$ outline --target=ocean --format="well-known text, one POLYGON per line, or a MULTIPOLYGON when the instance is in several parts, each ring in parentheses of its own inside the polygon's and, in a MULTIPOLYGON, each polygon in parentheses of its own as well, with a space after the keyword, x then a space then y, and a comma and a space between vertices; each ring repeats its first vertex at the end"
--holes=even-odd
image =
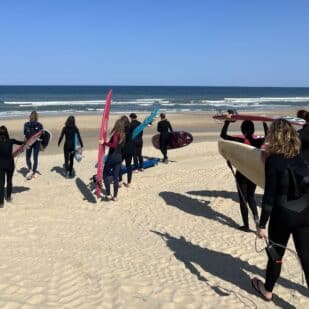
POLYGON ((113 89, 113 101, 111 107, 111 112, 116 113, 143 112, 149 112, 158 107, 167 113, 178 112, 224 111, 228 109, 247 110, 251 111, 289 108, 296 109, 309 108, 309 88, 293 88, 253 87, 228 87, 170 86, 0 86, 0 118, 9 118, 22 117, 29 114, 32 110, 36 110, 41 114, 58 114, 99 113, 103 110, 105 97, 109 89, 113 89))

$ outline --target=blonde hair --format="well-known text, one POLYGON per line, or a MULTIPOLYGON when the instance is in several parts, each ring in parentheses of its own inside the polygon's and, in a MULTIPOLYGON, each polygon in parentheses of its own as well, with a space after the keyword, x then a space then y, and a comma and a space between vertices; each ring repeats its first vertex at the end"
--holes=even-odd
POLYGON ((267 151, 270 154, 280 154, 287 158, 291 158, 295 156, 300 153, 301 145, 300 140, 296 131, 293 127, 287 120, 283 119, 276 119, 271 125, 268 133, 266 139, 267 144, 268 142, 267 151))
POLYGON ((120 144, 124 141, 125 137, 125 129, 123 120, 119 119, 115 122, 115 123, 113 128, 111 132, 111 135, 116 132, 120 134, 120 139, 119 144, 120 144))
POLYGON ((30 122, 33 121, 38 121, 38 115, 36 111, 32 111, 29 117, 30 122))

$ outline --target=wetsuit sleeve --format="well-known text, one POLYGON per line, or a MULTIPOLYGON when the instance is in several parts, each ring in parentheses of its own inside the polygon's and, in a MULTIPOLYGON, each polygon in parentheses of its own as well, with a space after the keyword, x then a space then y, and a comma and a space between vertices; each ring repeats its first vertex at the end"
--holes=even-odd
POLYGON ((161 122, 159 122, 157 126, 157 131, 161 133, 162 129, 161 122))
POLYGON ((21 145, 25 144, 24 143, 24 141, 20 141, 15 139, 11 139, 12 144, 21 145))
POLYGON ((265 187, 262 204, 262 209, 259 227, 264 229, 270 216, 274 205, 276 193, 277 183, 278 179, 275 166, 273 161, 271 157, 270 157, 266 159, 265 168, 265 187))
POLYGON ((173 133, 174 133, 173 129, 169 121, 168 122, 168 127, 172 134, 173 133))
POLYGON ((225 121, 221 131, 220 137, 226 140, 236 141, 237 142, 242 142, 240 143, 244 142, 244 140, 240 138, 231 136, 227 134, 228 126, 229 128, 230 121, 225 121))
POLYGON ((42 124, 41 123, 37 123, 39 124, 39 129, 42 130, 44 129, 42 124))
POLYGON ((116 133, 113 135, 112 142, 106 142, 103 144, 109 147, 114 149, 117 148, 118 145, 120 140, 120 134, 118 133, 116 133))
POLYGON ((77 133, 79 141, 80 144, 83 149, 83 145, 82 138, 81 138, 79 130, 77 128, 77 133))
POLYGON ((59 147, 64 136, 65 130, 65 128, 63 128, 60 136, 58 141, 58 145, 59 147))
POLYGON ((266 137, 269 131, 269 130, 268 126, 266 122, 263 122, 264 134, 265 138, 266 137))
POLYGON ((29 138, 30 134, 30 129, 28 124, 27 121, 24 125, 24 136, 27 138, 29 138))

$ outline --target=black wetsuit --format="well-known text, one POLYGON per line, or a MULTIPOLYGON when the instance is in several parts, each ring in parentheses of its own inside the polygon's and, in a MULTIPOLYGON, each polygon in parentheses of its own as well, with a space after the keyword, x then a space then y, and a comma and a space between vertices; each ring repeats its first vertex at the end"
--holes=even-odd
POLYGON ((169 132, 173 132, 172 126, 171 126, 170 122, 166 119, 159 121, 157 128, 157 131, 160 132, 160 141, 159 139, 160 144, 160 148, 161 152, 163 155, 163 161, 167 161, 168 157, 167 156, 167 148, 169 140, 169 132))
MULTIPOLYGON (((142 153, 143 141, 142 137, 143 135, 143 131, 142 131, 135 137, 133 141, 134 143, 134 154, 133 158, 134 162, 134 167, 137 169, 142 169, 143 167, 143 158, 142 153)), ((134 129, 138 127, 141 123, 141 122, 135 119, 131 121, 130 125, 130 129, 133 134, 134 129)))
MULTIPOLYGON (((256 185, 246 177, 238 171, 236 171, 237 191, 238 191, 240 206, 241 214, 243 222, 245 228, 249 228, 248 209, 246 205, 247 202, 251 210, 256 221, 258 220, 258 213, 255 199, 255 195, 256 185)), ((229 121, 225 121, 224 125, 221 132, 221 138, 242 143, 246 143, 258 148, 262 146, 264 142, 264 138, 258 138, 256 139, 252 137, 246 138, 248 139, 238 137, 234 137, 227 134, 228 127, 230 123, 229 121)))
POLYGON ((301 129, 298 131, 302 146, 301 149, 301 154, 304 160, 309 164, 309 125, 307 124, 305 124, 302 129, 301 129))
MULTIPOLYGON (((131 164, 135 149, 134 144, 132 140, 132 131, 130 127, 127 127, 125 131, 125 140, 124 144, 122 148, 122 161, 125 161, 125 163, 127 170, 127 183, 130 184, 132 180, 132 169, 131 164)), ((119 181, 122 181, 122 174, 120 170, 119 175, 119 181)))
POLYGON ((77 134, 80 145, 83 147, 83 143, 78 129, 76 126, 72 127, 65 126, 62 130, 61 134, 58 141, 58 146, 60 146, 60 144, 64 136, 65 136, 64 151, 65 169, 67 173, 68 171, 72 176, 74 159, 75 149, 75 134, 77 134))
MULTIPOLYGON (((32 170, 34 175, 36 173, 38 165, 38 157, 40 149, 40 140, 38 140, 30 147, 26 150, 26 163, 29 170, 30 171, 32 170), (32 165, 31 158, 32 152, 33 150, 33 167, 32 165)), ((43 130, 43 127, 41 123, 36 121, 29 121, 24 124, 24 134, 26 138, 27 139, 33 135, 41 130, 43 130)))
POLYGON ((5 179, 6 177, 7 188, 6 192, 6 196, 8 200, 11 198, 12 188, 12 179, 14 171, 15 166, 14 161, 12 154, 14 144, 18 145, 22 145, 24 141, 20 141, 13 139, 8 139, 1 143, 0 144, 0 207, 3 207, 4 199, 4 195, 5 179))
MULTIPOLYGON (((302 169, 306 168, 305 163, 299 155, 288 160, 281 155, 273 155, 267 158, 265 165, 265 190, 262 205, 262 210, 259 227, 264 229, 270 216, 268 231, 268 235, 270 240, 283 246, 286 247, 290 236, 292 234, 296 250, 300 258, 305 275, 308 286, 309 284, 309 209, 308 205, 303 211, 295 212, 289 209, 285 208, 286 204, 289 199, 288 193, 289 191, 289 175, 287 172, 287 166, 294 166, 302 169)), ((281 269, 281 265, 280 261, 284 255, 285 249, 280 247, 274 246, 281 259, 277 262, 269 258, 266 273, 265 287, 267 291, 272 291, 275 284, 280 275, 281 269)))
POLYGON ((109 177, 112 172, 114 191, 114 197, 117 197, 119 185, 119 174, 121 166, 122 158, 122 149, 123 145, 120 141, 120 134, 118 133, 114 133, 111 138, 110 141, 105 143, 105 145, 109 147, 108 157, 105 163, 103 171, 103 178, 106 190, 106 195, 111 195, 110 186, 110 181, 109 177))

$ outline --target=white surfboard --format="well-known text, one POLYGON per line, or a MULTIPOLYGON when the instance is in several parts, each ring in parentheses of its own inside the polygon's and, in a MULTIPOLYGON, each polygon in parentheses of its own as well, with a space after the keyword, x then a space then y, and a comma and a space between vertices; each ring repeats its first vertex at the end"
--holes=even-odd
MULTIPOLYGON (((254 183, 263 188, 265 183, 265 163, 263 159, 263 150, 261 150, 252 146, 237 142, 220 139, 218 142, 219 153, 235 167, 238 171, 244 175, 254 183)), ((290 210, 299 212, 305 209, 309 203, 309 194, 305 194, 303 197, 297 200, 288 202, 286 206, 290 210)))

